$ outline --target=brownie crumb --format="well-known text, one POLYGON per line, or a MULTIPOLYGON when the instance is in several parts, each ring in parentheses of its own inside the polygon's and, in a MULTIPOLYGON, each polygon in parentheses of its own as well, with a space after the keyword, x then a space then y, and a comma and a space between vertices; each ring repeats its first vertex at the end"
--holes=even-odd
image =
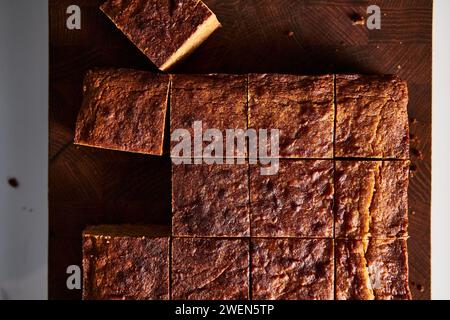
POLYGON ((420 159, 423 159, 423 155, 422 151, 419 150, 415 148, 411 148, 411 153, 415 156, 420 159))
POLYGON ((289 30, 287 31, 286 32, 287 37, 293 37, 294 36, 294 32, 289 30))
POLYGON ((19 183, 17 179, 15 178, 8 178, 8 184, 13 188, 17 188, 19 187, 19 183))
POLYGON ((365 24, 365 18, 363 17, 359 14, 356 13, 351 16, 351 17, 353 25, 357 25, 361 26, 365 24))

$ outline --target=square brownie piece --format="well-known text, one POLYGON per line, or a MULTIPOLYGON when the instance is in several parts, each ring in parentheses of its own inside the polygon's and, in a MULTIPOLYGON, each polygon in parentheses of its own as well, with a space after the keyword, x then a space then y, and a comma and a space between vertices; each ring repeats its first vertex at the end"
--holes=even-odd
POLYGON ((195 0, 108 0, 100 8, 128 38, 161 70, 167 70, 186 57, 212 34, 221 25, 216 17, 202 1, 195 0))
POLYGON ((242 237, 250 235, 249 199, 248 178, 248 165, 228 165, 206 164, 196 165, 172 164, 172 228, 174 236, 219 237, 242 237))
POLYGON ((83 300, 110 300, 114 299, 127 300, 169 300, 169 244, 170 228, 159 226, 104 226, 88 227, 83 233, 83 300))
POLYGON ((411 295, 408 282, 408 259, 406 239, 388 239, 386 240, 374 239, 362 241, 358 240, 337 240, 336 247, 336 298, 343 300, 353 299, 366 300, 406 300, 411 299, 411 295))
POLYGON ((259 239, 251 238, 252 272, 252 299, 259 300, 334 300, 334 256, 332 239, 259 239))
POLYGON ((339 157, 347 157, 397 159, 409 159, 409 131, 407 107, 408 103, 408 92, 407 83, 394 76, 336 75, 336 122, 335 155, 339 157))
POLYGON ((249 241, 248 239, 174 238, 172 244, 172 297, 176 300, 245 300, 249 298, 249 241))
POLYGON ((339 238, 363 239, 370 236, 378 238, 406 237, 408 225, 408 192, 409 170, 409 161, 336 161, 335 220, 335 235, 339 238))
POLYGON ((251 231, 253 237, 333 237, 333 197, 334 193, 333 176, 334 164, 332 160, 280 160, 278 174, 264 176, 260 174, 259 166, 250 165, 250 197, 251 231))
MULTIPOLYGON (((216 129, 220 131, 223 136, 223 142, 225 140, 227 129, 236 129, 247 130, 247 77, 238 75, 212 74, 210 75, 174 75, 172 81, 171 100, 171 140, 172 152, 172 157, 177 158, 189 158, 193 157, 198 158, 203 155, 194 153, 194 122, 201 121, 202 126, 200 128, 203 134, 209 129, 216 129), (179 143, 173 137, 174 131, 182 129, 190 134, 190 139, 192 143, 190 155, 180 154, 173 147, 179 143)), ((224 158, 244 158, 246 155, 246 147, 238 151, 236 147, 233 152, 227 148, 225 141, 223 145, 223 151, 230 151, 230 155, 224 154, 224 158)), ((212 143, 203 141, 202 145, 204 150, 212 143)))
POLYGON ((271 74, 250 74, 249 79, 248 91, 249 101, 249 128, 258 129, 280 129, 280 157, 285 158, 333 158, 334 112, 334 75, 314 76, 306 76, 271 74))
POLYGON ((84 96, 82 106, 77 119, 74 142, 77 144, 109 149, 157 155, 162 155, 165 122, 169 85, 169 76, 160 74, 124 69, 109 69, 105 70, 89 71, 84 80, 83 90, 84 96))

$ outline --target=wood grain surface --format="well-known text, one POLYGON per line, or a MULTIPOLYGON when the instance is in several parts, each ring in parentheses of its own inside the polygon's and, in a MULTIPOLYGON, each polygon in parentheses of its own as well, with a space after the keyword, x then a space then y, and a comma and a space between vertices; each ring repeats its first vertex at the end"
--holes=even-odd
MULTIPOLYGON (((205 0, 224 26, 212 35, 196 52, 175 69, 175 73, 205 73, 218 72, 229 73, 272 72, 302 74, 342 73, 395 74, 408 81, 410 93, 409 113, 411 120, 412 173, 409 192, 410 213, 409 244, 410 285, 414 299, 430 299, 430 293, 431 110, 432 1, 420 0, 379 1, 335 0, 205 0), (359 16, 365 17, 367 6, 379 4, 382 14, 381 30, 369 30, 363 25, 356 25, 352 22, 359 16)), ((49 299, 80 299, 81 290, 68 290, 66 286, 66 268, 70 265, 81 265, 81 232, 86 225, 104 223, 149 223, 170 224, 170 159, 166 157, 154 157, 80 147, 72 145, 76 116, 82 100, 82 79, 87 70, 94 67, 125 67, 157 71, 153 64, 123 36, 98 8, 104 0, 50 0, 50 81, 49 220, 49 299), (66 29, 67 7, 76 3, 81 8, 82 30, 66 29)))

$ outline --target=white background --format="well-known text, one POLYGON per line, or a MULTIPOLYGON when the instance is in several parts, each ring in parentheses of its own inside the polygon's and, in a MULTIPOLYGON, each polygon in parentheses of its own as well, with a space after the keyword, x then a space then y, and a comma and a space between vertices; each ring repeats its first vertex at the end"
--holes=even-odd
MULTIPOLYGON (((0 0, 0 299, 45 299, 47 295, 47 250, 48 228, 47 178, 48 125, 48 11, 47 0, 0 0), (7 177, 17 177, 20 183, 19 189, 13 189, 7 185, 7 177)), ((450 299, 450 116, 450 0, 435 0, 434 18, 433 89, 433 156, 432 211, 432 293, 433 299, 450 299)))

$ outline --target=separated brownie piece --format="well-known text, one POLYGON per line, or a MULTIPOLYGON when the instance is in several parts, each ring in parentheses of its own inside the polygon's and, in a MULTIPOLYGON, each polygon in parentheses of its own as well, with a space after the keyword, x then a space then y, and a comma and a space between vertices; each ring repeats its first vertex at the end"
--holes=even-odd
POLYGON ((260 129, 280 129, 280 156, 286 158, 333 158, 334 110, 333 106, 334 94, 334 79, 332 75, 318 76, 302 76, 269 74, 251 75, 249 77, 249 86, 248 90, 249 100, 249 128, 260 129))
POLYGON ((87 228, 83 233, 83 299, 92 300, 114 299, 147 300, 151 299, 164 300, 169 299, 169 240, 170 232, 169 228, 158 226, 149 227, 137 226, 97 226, 87 228))
POLYGON ((109 149, 158 155, 163 154, 163 141, 169 84, 169 76, 125 69, 89 71, 85 77, 83 89, 84 95, 83 103, 78 116, 74 141, 77 144, 109 149))
POLYGON ((213 33, 221 25, 216 17, 202 1, 196 0, 110 0, 101 6, 101 9, 130 40, 151 60, 162 70, 166 70, 187 56, 213 33))
POLYGON ((334 265, 333 244, 331 239, 251 239, 252 269, 252 299, 271 300, 332 300, 334 288, 334 265))
POLYGON ((250 223, 249 216, 248 165, 210 165, 206 164, 196 165, 180 165, 172 164, 172 228, 174 236, 233 237, 249 236, 250 223))
POLYGON ((408 183, 409 161, 336 161, 335 233, 336 237, 345 238, 363 239, 370 235, 376 238, 382 238, 403 237, 407 236, 408 218, 408 183))
POLYGON ((333 233, 333 171, 334 165, 332 160, 304 160, 300 161, 286 160, 281 160, 278 174, 266 176, 261 175, 258 166, 250 166, 250 196, 251 230, 252 236, 261 237, 331 237, 333 233))
POLYGON ((350 240, 336 240, 336 299, 353 299, 368 300, 375 299, 379 300, 396 299, 411 299, 411 296, 408 283, 408 262, 406 240, 402 239, 392 239, 388 240, 372 240, 368 241, 350 240))
POLYGON ((205 239, 183 238, 174 238, 172 244, 172 297, 176 300, 236 300, 249 298, 249 241, 245 239, 205 239))
POLYGON ((395 76, 372 76, 350 75, 336 75, 336 122, 335 155, 339 157, 393 158, 398 159, 409 159, 409 130, 407 110, 408 100, 408 91, 406 82, 402 81, 395 76))
MULTIPOLYGON (((187 131, 190 135, 192 143, 191 154, 180 153, 173 148, 179 142, 176 140, 171 142, 173 157, 202 157, 203 153, 198 154, 194 152, 194 122, 201 121, 200 129, 205 134, 207 129, 218 129, 223 136, 224 142, 227 129, 236 129, 247 130, 247 101, 246 76, 234 75, 216 75, 174 75, 172 80, 171 101, 171 126, 172 140, 176 130, 182 129, 187 131)), ((224 154, 225 157, 231 158, 237 157, 242 158, 246 156, 246 148, 232 151, 223 144, 223 150, 231 153, 230 155, 224 154)), ((204 149, 209 146, 210 142, 203 142, 204 149)))

